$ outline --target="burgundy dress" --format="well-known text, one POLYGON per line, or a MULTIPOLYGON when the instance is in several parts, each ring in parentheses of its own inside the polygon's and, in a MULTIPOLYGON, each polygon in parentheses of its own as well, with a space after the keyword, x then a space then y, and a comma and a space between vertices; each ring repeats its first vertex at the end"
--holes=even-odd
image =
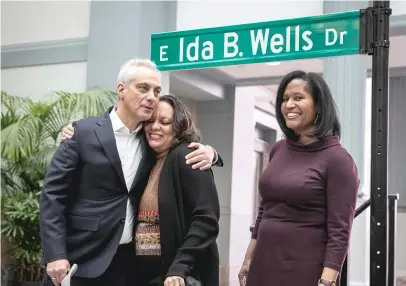
POLYGON ((270 154, 270 162, 266 169, 260 177, 259 188, 262 200, 252 238, 257 240, 250 267, 246 286, 283 286, 287 285, 316 286, 324 266, 340 271, 349 246, 349 239, 356 202, 357 192, 359 183, 356 166, 352 158, 339 142, 338 137, 331 137, 305 146, 289 140, 282 140, 276 143, 270 154))

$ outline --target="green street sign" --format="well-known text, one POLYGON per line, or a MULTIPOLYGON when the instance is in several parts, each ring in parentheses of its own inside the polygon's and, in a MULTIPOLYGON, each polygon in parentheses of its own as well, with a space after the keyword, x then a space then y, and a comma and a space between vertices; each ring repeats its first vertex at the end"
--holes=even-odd
POLYGON ((151 35, 151 58, 161 71, 171 71, 258 63, 346 55, 359 53, 359 33, 360 11, 355 11, 341 13, 329 14, 313 17, 308 17, 274 21, 186 31, 180 31, 156 34, 151 35))

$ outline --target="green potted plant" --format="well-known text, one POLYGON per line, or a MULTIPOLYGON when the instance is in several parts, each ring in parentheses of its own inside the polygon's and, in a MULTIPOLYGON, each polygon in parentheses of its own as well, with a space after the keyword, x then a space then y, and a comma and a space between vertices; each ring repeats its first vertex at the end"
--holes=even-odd
POLYGON ((38 202, 40 192, 21 192, 12 196, 6 196, 2 201, 2 209, 3 219, 1 222, 1 233, 2 237, 8 246, 8 250, 12 253, 11 262, 11 271, 15 281, 19 281, 20 286, 40 285, 43 278, 44 271, 41 266, 41 247, 39 235, 39 211, 38 202))
POLYGON ((50 160, 59 144, 60 132, 62 128, 77 118, 100 115, 116 102, 116 95, 112 92, 97 90, 92 90, 82 93, 55 92, 48 101, 36 101, 26 98, 10 95, 1 91, 2 108, 1 119, 1 132, 2 136, 1 145, 2 169, 2 189, 7 195, 16 191, 31 191, 32 188, 36 188, 43 177, 50 160))
POLYGON ((1 163, 2 213, 1 225, 2 242, 7 245, 7 257, 10 261, 10 270, 12 270, 13 281, 21 285, 40 284, 44 273, 41 267, 41 249, 39 233, 39 196, 47 167, 60 141, 60 132, 63 127, 78 118, 100 115, 116 102, 117 98, 114 92, 98 90, 91 90, 83 93, 73 93, 57 92, 47 101, 37 101, 1 92, 2 107, 1 116, 1 163))

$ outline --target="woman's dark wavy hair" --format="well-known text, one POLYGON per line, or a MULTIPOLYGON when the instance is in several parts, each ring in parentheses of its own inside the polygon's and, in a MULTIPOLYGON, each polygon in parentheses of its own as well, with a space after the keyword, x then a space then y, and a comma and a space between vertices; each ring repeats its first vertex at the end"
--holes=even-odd
POLYGON ((296 79, 300 79, 306 82, 306 88, 313 98, 317 114, 318 115, 313 134, 308 135, 318 138, 320 140, 332 136, 341 136, 341 127, 338 116, 337 108, 328 85, 322 77, 314 73, 309 73, 299 70, 291 72, 284 77, 279 85, 277 92, 276 105, 276 116, 278 123, 286 138, 297 141, 299 137, 293 130, 288 128, 287 126, 281 110, 283 99, 286 88, 291 81, 296 79))
POLYGON ((164 95, 159 98, 159 102, 165 102, 172 106, 173 110, 173 119, 172 124, 175 134, 175 139, 174 146, 182 142, 188 142, 186 143, 196 142, 200 142, 201 136, 199 132, 195 126, 193 121, 192 116, 188 108, 182 101, 175 97, 171 95, 164 95))

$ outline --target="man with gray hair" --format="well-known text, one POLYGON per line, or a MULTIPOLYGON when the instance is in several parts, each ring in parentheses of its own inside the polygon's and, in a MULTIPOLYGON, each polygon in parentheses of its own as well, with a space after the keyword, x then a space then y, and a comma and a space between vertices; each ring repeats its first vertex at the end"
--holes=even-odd
MULTIPOLYGON (((154 63, 149 60, 132 59, 125 63, 119 72, 117 89, 118 101, 117 105, 111 108, 101 117, 83 119, 76 122, 72 138, 61 143, 53 157, 46 175, 40 201, 40 233, 47 272, 46 285, 59 285, 70 270, 71 264, 76 263, 79 267, 71 282, 71 286, 112 286, 129 286, 130 269, 135 254, 133 238, 134 215, 155 159, 142 131, 142 123, 150 119, 157 105, 161 90, 161 76, 154 63)), ((222 166, 222 161, 211 147, 195 143, 198 149, 191 153, 188 159, 204 169, 210 168, 214 157, 218 158, 219 166, 222 166)))

